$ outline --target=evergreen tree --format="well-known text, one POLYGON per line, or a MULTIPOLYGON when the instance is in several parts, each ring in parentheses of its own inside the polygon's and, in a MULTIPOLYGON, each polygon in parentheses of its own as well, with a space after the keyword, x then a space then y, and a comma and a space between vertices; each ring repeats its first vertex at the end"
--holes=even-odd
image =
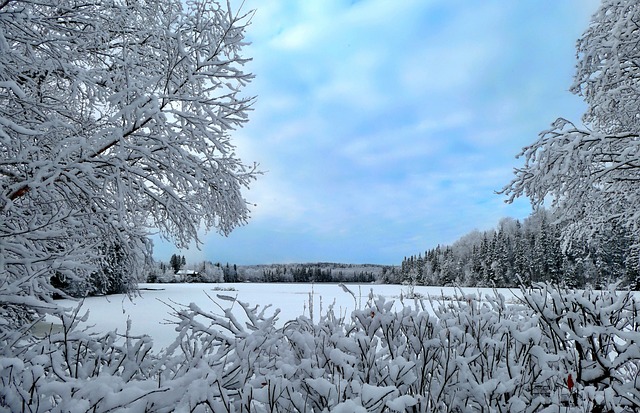
POLYGON ((521 282, 529 284, 531 280, 530 276, 528 256, 526 249, 526 239, 520 222, 516 220, 516 228, 513 239, 513 269, 514 281, 518 283, 521 282))
POLYGON ((454 260, 453 252, 450 247, 446 247, 441 260, 439 277, 438 284, 442 286, 450 286, 454 284, 457 278, 457 274, 459 274, 459 270, 456 266, 456 262, 454 260))
POLYGON ((175 274, 176 274, 183 268, 184 262, 185 264, 184 258, 179 255, 173 254, 170 259, 169 264, 169 265, 175 274))
POLYGON ((625 266, 627 270, 627 274, 626 276, 628 285, 635 290, 640 290, 640 246, 636 244, 630 246, 629 251, 626 257, 625 262, 625 266))

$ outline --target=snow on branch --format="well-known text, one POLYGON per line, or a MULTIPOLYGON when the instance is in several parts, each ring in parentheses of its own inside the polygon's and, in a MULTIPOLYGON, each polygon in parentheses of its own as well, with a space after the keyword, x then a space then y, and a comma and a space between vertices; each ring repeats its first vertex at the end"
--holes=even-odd
POLYGON ((582 97, 588 106, 583 118, 584 127, 578 127, 572 122, 562 118, 555 121, 550 129, 542 132, 534 143, 524 148, 520 155, 524 160, 524 165, 515 169, 515 178, 500 192, 506 195, 508 202, 513 202, 516 197, 527 196, 536 208, 549 200, 569 224, 566 232, 569 237, 592 235, 612 222, 637 234, 640 230, 640 185, 640 119, 638 111, 640 71, 637 63, 640 52, 637 39, 639 31, 640 5, 634 1, 607 0, 603 2, 586 31, 577 43, 578 62, 572 92, 582 97))
MULTIPOLYGON (((181 247, 197 240, 197 232, 204 227, 226 235, 249 219, 249 208, 241 192, 259 175, 255 165, 246 165, 236 157, 230 134, 245 123, 254 98, 241 93, 253 76, 243 69, 249 58, 243 57, 244 33, 251 15, 232 11, 212 0, 137 2, 103 1, 78 4, 60 1, 42 2, 28 1, 2 3, 0 18, 0 273, 7 274, 6 293, 34 296, 47 303, 54 294, 88 295, 131 290, 150 256, 149 232, 158 231, 181 247)), ((0 306, 0 319, 11 319, 3 313, 0 306)))
POLYGON ((620 291, 566 290, 543 284, 521 291, 517 300, 509 302, 497 292, 483 296, 459 292, 455 297, 431 300, 431 306, 419 300, 400 306, 373 296, 362 308, 353 311, 350 318, 336 317, 331 308, 315 322, 304 316, 276 326, 277 311, 269 315, 265 308, 253 307, 227 296, 215 298, 220 314, 193 305, 173 307, 178 333, 177 341, 164 352, 152 353, 149 338, 110 333, 101 337, 82 332, 80 311, 60 318, 61 330, 45 334, 28 345, 4 347, 0 365, 0 404, 13 411, 97 411, 125 410, 154 412, 177 411, 211 412, 238 411, 272 412, 361 411, 375 412, 496 411, 551 412, 561 408, 571 412, 595 409, 631 410, 640 408, 640 390, 637 378, 640 364, 638 315, 640 304, 631 293, 620 291))

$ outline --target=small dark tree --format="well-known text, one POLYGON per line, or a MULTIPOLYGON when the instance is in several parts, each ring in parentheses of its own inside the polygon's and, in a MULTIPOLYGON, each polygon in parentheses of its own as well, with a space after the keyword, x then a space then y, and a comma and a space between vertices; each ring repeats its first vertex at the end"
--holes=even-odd
POLYGON ((173 269, 174 273, 176 273, 182 269, 185 264, 184 258, 179 255, 173 254, 170 259, 169 264, 172 269, 173 269))

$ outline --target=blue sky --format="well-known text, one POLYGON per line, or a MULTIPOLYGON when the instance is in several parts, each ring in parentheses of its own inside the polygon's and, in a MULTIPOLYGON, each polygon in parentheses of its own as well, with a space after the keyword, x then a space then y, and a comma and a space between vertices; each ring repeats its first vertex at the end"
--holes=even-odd
MULTIPOLYGON (((233 134, 239 156, 247 163, 258 162, 265 173, 244 195, 254 205, 250 223, 225 238, 214 232, 202 233, 203 246, 182 251, 156 239, 155 259, 167 261, 172 253, 184 254, 190 263, 206 260, 243 264, 328 261, 333 262, 399 264, 402 258, 442 244, 449 244, 474 229, 484 230, 494 227, 502 217, 524 218, 531 212, 527 199, 508 206, 496 192, 511 180, 513 168, 521 164, 514 156, 560 115, 578 121, 585 105, 569 92, 576 62, 574 46, 600 2, 593 0, 488 0, 476 2, 456 0, 267 0, 245 0, 243 10, 256 9, 246 37, 253 43, 244 50, 253 60, 247 68, 257 76, 245 93, 259 96, 247 126, 233 134)), ((238 8, 240 0, 230 3, 238 8)))

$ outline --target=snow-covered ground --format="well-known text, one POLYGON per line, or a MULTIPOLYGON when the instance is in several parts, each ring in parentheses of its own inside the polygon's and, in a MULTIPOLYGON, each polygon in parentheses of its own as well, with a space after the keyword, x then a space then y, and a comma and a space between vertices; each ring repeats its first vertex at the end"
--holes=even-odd
MULTIPOLYGON (((375 296, 382 296, 389 300, 395 300, 398 306, 400 295, 406 296, 410 288, 402 285, 349 284, 345 286, 353 292, 353 296, 337 284, 257 283, 239 283, 227 284, 140 284, 139 296, 130 298, 125 295, 115 295, 104 297, 90 297, 84 300, 82 309, 89 311, 88 325, 92 325, 92 331, 103 332, 114 330, 124 334, 128 318, 132 320, 132 334, 137 335, 147 334, 153 338, 155 350, 166 347, 173 342, 176 335, 175 326, 170 323, 175 320, 171 315, 171 306, 187 305, 192 302, 204 309, 220 314, 220 309, 215 302, 226 308, 231 304, 215 297, 219 294, 236 298, 240 301, 262 306, 273 305, 266 313, 271 315, 276 308, 281 311, 278 317, 280 325, 301 315, 309 316, 310 295, 313 290, 313 315, 316 320, 320 313, 325 313, 329 305, 334 303, 334 311, 338 314, 348 314, 354 309, 365 306, 371 290, 375 296)), ((454 287, 427 287, 417 286, 413 292, 438 298, 443 295, 449 297, 456 295, 454 287)), ((465 288, 465 293, 493 294, 492 289, 465 288)), ((61 305, 71 308, 78 305, 78 301, 60 300, 61 305)), ((499 293, 511 298, 516 291, 501 289, 499 293)))
MULTIPOLYGON (((136 346, 113 347, 113 334, 100 343, 77 331, 68 339, 59 333, 56 340, 41 342, 55 358, 42 357, 42 348, 25 353, 36 370, 27 371, 26 378, 55 367, 62 372, 91 372, 91 366, 104 362, 104 371, 114 368, 118 375, 101 374, 80 380, 84 393, 77 397, 75 376, 52 375, 47 379, 58 387, 39 385, 40 400, 67 402, 97 398, 105 388, 129 389, 142 389, 162 382, 167 390, 151 391, 145 398, 118 390, 118 406, 149 405, 175 406, 188 410, 200 402, 220 406, 251 404, 263 409, 291 411, 298 401, 319 411, 353 411, 362 406, 387 406, 399 410, 419 404, 428 412, 442 405, 468 410, 540 411, 545 406, 569 412, 590 411, 596 402, 609 408, 621 405, 636 387, 638 352, 637 322, 638 304, 628 293, 611 291, 568 291, 545 285, 524 295, 529 306, 512 305, 520 291, 498 290, 505 300, 495 300, 492 289, 464 289, 416 286, 412 292, 437 299, 432 308, 438 319, 419 311, 400 310, 402 294, 405 304, 414 304, 406 297, 412 288, 398 285, 280 284, 141 284, 141 295, 130 300, 125 296, 93 297, 83 303, 95 332, 114 330, 123 333, 130 318, 133 335, 148 334, 156 343, 156 352, 172 343, 177 335, 171 322, 173 309, 194 302, 182 315, 183 322, 193 330, 185 330, 180 351, 149 358, 136 346), (315 326, 302 319, 279 330, 253 310, 247 310, 254 322, 246 329, 241 326, 242 311, 248 308, 236 301, 262 306, 274 304, 265 317, 282 308, 276 327, 300 315, 310 316, 309 305, 312 301, 315 321, 332 303, 338 316, 353 314, 352 323, 343 326, 333 318, 315 326), (582 363, 594 354, 607 354, 607 377, 600 362, 582 363), (207 323, 207 313, 221 316, 225 307, 227 320, 214 316, 213 328, 207 323), (590 377, 603 381, 588 386, 578 378, 590 377), (396 307, 382 306, 379 297, 396 302, 396 307), (75 396, 59 397, 57 388, 64 388, 75 396), (373 308, 368 307, 369 290, 377 298, 373 308), (608 385, 611 376, 620 384, 619 390, 608 385), (583 359, 576 359, 578 345, 585 351, 583 359), (579 407, 566 406, 576 394, 579 407), (480 295, 487 306, 473 301, 480 295)), ((23 362, 10 383, 19 383, 23 362)), ((420 308, 430 309, 429 301, 422 302, 420 308)), ((69 308, 77 303, 64 301, 69 308)))

